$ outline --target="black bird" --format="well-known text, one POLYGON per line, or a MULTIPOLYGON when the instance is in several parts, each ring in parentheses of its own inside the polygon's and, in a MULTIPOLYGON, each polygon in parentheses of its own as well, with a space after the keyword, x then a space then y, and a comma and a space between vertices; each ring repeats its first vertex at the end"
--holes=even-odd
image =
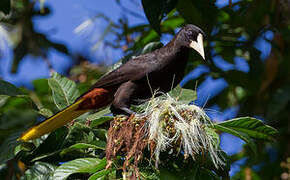
POLYGON ((191 48, 197 51, 204 60, 203 38, 205 35, 201 29, 194 25, 188 24, 180 30, 170 42, 165 46, 152 52, 138 56, 130 60, 116 69, 100 78, 92 87, 90 90, 81 96, 70 106, 39 124, 26 131, 18 140, 27 141, 39 137, 60 127, 84 113, 92 109, 97 109, 109 105, 111 102, 111 111, 115 114, 135 114, 130 108, 130 105, 138 102, 143 99, 147 99, 151 97, 153 91, 158 90, 164 92, 168 92, 182 80, 189 54, 191 48))

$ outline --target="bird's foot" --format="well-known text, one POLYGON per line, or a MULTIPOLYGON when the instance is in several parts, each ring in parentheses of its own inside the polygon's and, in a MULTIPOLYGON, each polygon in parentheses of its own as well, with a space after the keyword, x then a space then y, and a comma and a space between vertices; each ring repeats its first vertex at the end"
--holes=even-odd
POLYGON ((114 116, 119 115, 123 115, 130 116, 134 114, 134 115, 137 114, 137 113, 130 109, 126 107, 116 108, 111 106, 111 109, 110 109, 114 116))
POLYGON ((73 120, 65 126, 69 127, 72 126, 73 126, 75 122, 75 120, 73 120))
POLYGON ((90 126, 90 125, 92 121, 91 120, 87 120, 85 124, 86 126, 90 126))
POLYGON ((128 108, 120 108, 120 111, 121 109, 124 113, 125 111, 125 115, 131 115, 129 116, 133 115, 138 114, 132 110, 128 108))

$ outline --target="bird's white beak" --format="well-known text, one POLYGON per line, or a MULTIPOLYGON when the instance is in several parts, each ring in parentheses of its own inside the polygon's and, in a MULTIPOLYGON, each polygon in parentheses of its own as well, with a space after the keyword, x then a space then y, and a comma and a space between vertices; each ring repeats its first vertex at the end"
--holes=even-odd
POLYGON ((191 41, 190 46, 192 48, 198 52, 202 57, 205 61, 205 57, 203 43, 203 36, 200 32, 197 37, 197 41, 191 41))

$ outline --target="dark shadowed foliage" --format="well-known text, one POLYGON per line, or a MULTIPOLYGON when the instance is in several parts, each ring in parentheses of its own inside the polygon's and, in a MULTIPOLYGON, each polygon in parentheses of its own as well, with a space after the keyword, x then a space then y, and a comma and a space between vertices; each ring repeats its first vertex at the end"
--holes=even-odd
MULTIPOLYGON (((49 16, 50 10, 43 1, 15 0, 4 0, 0 4, 0 42, 4 31, 12 40, 13 60, 11 72, 15 73, 24 57, 28 55, 39 56, 46 62, 49 69, 54 70, 47 55, 50 49, 54 49, 70 57, 75 64, 69 69, 67 78, 55 73, 48 79, 38 79, 33 81, 33 90, 16 86, 0 79, 0 179, 99 179, 111 179, 122 178, 122 169, 124 162, 132 165, 131 171, 138 165, 140 179, 178 179, 182 177, 190 179, 228 179, 230 166, 240 160, 244 160, 238 171, 232 175, 231 179, 286 179, 290 177, 290 134, 290 50, 290 0, 246 0, 225 2, 221 5, 214 0, 143 0, 138 5, 143 6, 144 12, 127 11, 120 0, 115 1, 126 13, 115 22, 109 18, 109 14, 96 14, 91 20, 102 19, 108 25, 100 39, 106 47, 123 51, 124 57, 111 67, 92 64, 86 57, 69 52, 66 46, 49 39, 46 34, 36 32, 33 18, 39 16, 49 16), (163 46, 160 40, 165 36, 173 36, 184 24, 195 24, 206 32, 205 44, 206 62, 201 60, 199 56, 192 51, 186 70, 186 75, 203 66, 209 70, 196 77, 187 76, 177 94, 187 103, 196 100, 196 84, 200 85, 210 77, 214 80, 223 79, 227 84, 217 95, 208 99, 206 107, 218 106, 221 111, 231 107, 238 107, 238 118, 212 124, 208 133, 214 138, 218 148, 220 141, 219 134, 229 133, 242 139, 245 143, 241 151, 231 156, 220 150, 220 155, 224 157, 226 162, 222 168, 217 169, 209 159, 210 154, 203 152, 194 160, 181 153, 169 156, 170 152, 165 151, 160 154, 159 170, 155 167, 150 149, 142 147, 143 152, 135 147, 143 158, 134 161, 134 155, 130 154, 131 159, 126 159, 126 151, 117 146, 119 141, 114 141, 119 132, 122 136, 129 135, 118 131, 108 135, 108 130, 113 128, 112 117, 108 108, 95 112, 90 112, 78 118, 72 123, 38 139, 22 144, 16 140, 23 131, 44 118, 49 117, 72 102, 92 85, 103 74, 127 61, 132 57, 152 51, 163 46), (122 150, 110 157, 111 168, 106 169, 106 145, 108 137, 113 148, 122 150), (148 23, 130 26, 127 16, 138 16, 147 17, 148 23), (271 47, 268 53, 262 48, 265 44, 271 47), (66 87, 70 84, 69 91, 66 87)), ((138 143, 123 139, 122 143, 127 143, 126 148, 138 143)), ((121 129, 128 130, 125 123, 121 124, 121 129)), ((133 108, 143 111, 144 107, 133 108)), ((0 59, 2 51, 0 43, 0 59)), ((131 4, 137 2, 130 0, 131 4)), ((114 123, 118 122, 115 118, 114 123)))

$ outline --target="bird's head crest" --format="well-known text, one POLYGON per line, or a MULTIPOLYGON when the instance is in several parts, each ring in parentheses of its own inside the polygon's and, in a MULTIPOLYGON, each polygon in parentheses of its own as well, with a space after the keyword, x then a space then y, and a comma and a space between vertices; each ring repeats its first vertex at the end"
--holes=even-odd
POLYGON ((192 48, 196 51, 201 55, 204 60, 205 58, 203 43, 203 38, 205 37, 205 33, 198 27, 194 25, 190 24, 188 24, 179 31, 178 36, 179 36, 178 39, 182 45, 188 47, 188 48, 192 48))

